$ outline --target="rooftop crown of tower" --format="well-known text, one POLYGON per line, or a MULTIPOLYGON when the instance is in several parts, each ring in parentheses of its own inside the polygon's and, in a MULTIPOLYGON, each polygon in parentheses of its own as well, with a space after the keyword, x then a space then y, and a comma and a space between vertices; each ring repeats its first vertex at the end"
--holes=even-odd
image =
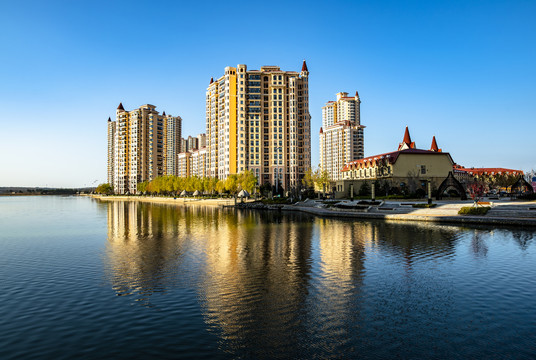
POLYGON ((305 60, 304 58, 302 66, 302 70, 300 71, 304 72, 308 72, 308 70, 307 65, 305 60))

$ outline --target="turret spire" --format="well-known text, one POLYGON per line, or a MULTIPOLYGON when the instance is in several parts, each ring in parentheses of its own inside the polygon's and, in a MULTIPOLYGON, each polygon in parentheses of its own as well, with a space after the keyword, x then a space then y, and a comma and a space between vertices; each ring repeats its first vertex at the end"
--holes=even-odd
POLYGON ((411 138, 410 136, 408 127, 406 125, 404 137, 403 140, 403 142, 408 144, 411 143, 411 138))
POLYGON ((412 142, 410 136, 408 127, 406 126, 403 142, 399 144, 399 146, 398 150, 403 150, 413 148, 415 148, 415 142, 412 142))
POLYGON ((300 71, 304 72, 308 72, 308 70, 307 65, 305 60, 304 58, 302 66, 302 70, 300 71))
POLYGON ((118 110, 126 111, 125 110, 123 106, 121 101, 117 109, 118 110))
POLYGON ((211 84, 214 82, 213 77, 211 77, 210 81, 210 85, 211 84))
POLYGON ((439 149, 437 144, 435 136, 433 136, 432 142, 431 146, 430 151, 438 152, 442 152, 442 149, 439 149))

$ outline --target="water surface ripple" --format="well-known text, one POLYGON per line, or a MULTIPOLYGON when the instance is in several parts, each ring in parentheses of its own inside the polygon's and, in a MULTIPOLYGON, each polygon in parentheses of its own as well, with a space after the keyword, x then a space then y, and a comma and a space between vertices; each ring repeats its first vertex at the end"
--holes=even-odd
POLYGON ((4 197, 0 199, 0 359, 142 358, 295 359, 357 358, 362 359, 470 358, 529 359, 536 358, 536 248, 534 231, 527 230, 326 219, 297 214, 239 211, 209 207, 177 207, 124 201, 102 202, 80 197, 4 197))

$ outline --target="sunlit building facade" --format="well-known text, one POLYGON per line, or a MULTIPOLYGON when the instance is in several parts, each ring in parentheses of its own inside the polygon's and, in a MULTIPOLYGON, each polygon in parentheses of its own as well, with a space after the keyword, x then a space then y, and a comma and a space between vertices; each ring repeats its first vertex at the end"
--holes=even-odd
POLYGON ((108 162, 109 176, 112 181, 115 193, 121 194, 130 193, 136 193, 138 182, 150 180, 163 175, 173 175, 175 157, 173 153, 177 147, 177 139, 180 139, 181 127, 181 118, 162 114, 155 110, 156 106, 147 104, 131 111, 126 111, 121 102, 116 111, 116 121, 108 121, 108 140, 109 158, 108 162), (114 156, 109 156, 112 151, 114 156))
POLYGON ((328 172, 332 181, 336 181, 342 179, 343 175, 341 171, 345 164, 351 161, 363 158, 364 154, 364 127, 360 122, 360 99, 357 90, 355 96, 350 98, 346 92, 337 93, 337 101, 329 101, 322 109, 322 126, 320 130, 320 169, 328 172))
POLYGON ((116 122, 111 120, 110 116, 108 119, 107 128, 108 131, 107 136, 108 141, 107 156, 107 181, 110 185, 114 184, 114 156, 115 142, 116 122))
POLYGON ((166 175, 177 175, 178 173, 177 155, 180 151, 182 127, 182 120, 180 116, 174 117, 170 115, 166 115, 164 111, 163 115, 164 121, 164 128, 165 130, 163 138, 164 142, 164 166, 166 175))
POLYGON ((186 177, 190 176, 190 165, 192 153, 187 151, 186 152, 182 152, 177 155, 178 161, 178 174, 176 174, 180 177, 186 177))
POLYGON ((224 179, 231 175, 247 170, 252 171, 261 184, 267 183, 274 184, 278 180, 280 185, 287 190, 299 188, 304 175, 311 165, 310 123, 308 78, 309 73, 304 60, 301 72, 283 71, 278 66, 264 66, 259 70, 248 70, 246 64, 235 67, 226 67, 224 75, 214 81, 212 78, 206 93, 206 118, 207 176, 224 179))

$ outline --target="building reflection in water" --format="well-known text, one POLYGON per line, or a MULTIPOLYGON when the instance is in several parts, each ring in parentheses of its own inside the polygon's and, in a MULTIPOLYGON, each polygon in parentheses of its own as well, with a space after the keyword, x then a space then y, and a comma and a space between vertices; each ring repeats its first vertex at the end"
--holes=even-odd
POLYGON ((136 202, 113 201, 108 203, 108 237, 105 266, 107 274, 117 295, 132 295, 138 301, 145 305, 151 305, 150 297, 154 294, 163 292, 168 288, 188 280, 178 275, 184 261, 184 254, 190 245, 187 240, 184 223, 188 223, 190 219, 186 217, 179 211, 170 211, 171 208, 136 202))
POLYGON ((313 224, 308 217, 292 216, 283 216, 277 213, 240 211, 225 214, 211 231, 210 240, 207 244, 205 278, 199 289, 203 304, 206 320, 222 339, 221 347, 230 352, 243 348, 249 349, 251 358, 271 357, 270 351, 291 355, 300 351, 294 347, 300 343, 295 336, 304 332, 302 321, 307 292, 311 262, 311 239, 313 224))
POLYGON ((221 349, 232 354, 254 358, 297 357, 309 353, 322 357, 323 353, 342 357, 350 344, 358 344, 361 339, 377 338, 380 331, 386 343, 395 335, 382 330, 387 322, 409 313, 436 318, 437 307, 448 312, 451 286, 448 276, 431 276, 429 281, 422 281, 428 272, 442 272, 441 263, 453 261, 456 243, 460 237, 460 228, 427 224, 417 225, 323 219, 300 214, 282 214, 274 212, 242 211, 212 207, 180 207, 116 201, 108 204, 109 235, 106 256, 106 269, 111 282, 118 295, 130 295, 147 306, 153 304, 154 293, 165 293, 172 289, 185 288, 195 291, 205 321, 210 331, 219 336, 221 349), (360 327, 363 323, 370 324, 366 328, 360 327))

